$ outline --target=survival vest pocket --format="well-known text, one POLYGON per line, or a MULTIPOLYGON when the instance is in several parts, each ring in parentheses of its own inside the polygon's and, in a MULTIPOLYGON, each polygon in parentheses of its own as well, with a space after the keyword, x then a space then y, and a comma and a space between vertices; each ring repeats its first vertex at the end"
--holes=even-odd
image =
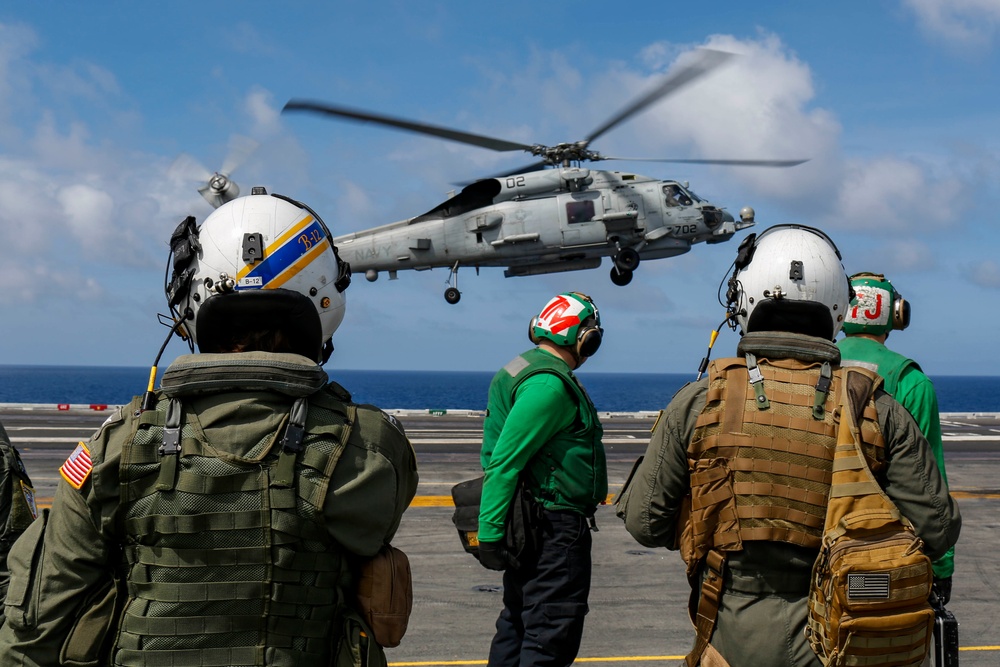
POLYGON ((41 578, 39 570, 44 549, 44 536, 49 514, 48 509, 44 509, 36 520, 30 524, 23 534, 14 544, 8 556, 8 566, 11 576, 4 607, 6 622, 16 629, 25 630, 35 628, 41 590, 41 578))

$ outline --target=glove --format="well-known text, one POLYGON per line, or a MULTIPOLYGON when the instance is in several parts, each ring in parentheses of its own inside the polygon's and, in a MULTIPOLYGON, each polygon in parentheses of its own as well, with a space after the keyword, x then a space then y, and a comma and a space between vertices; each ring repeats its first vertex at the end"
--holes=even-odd
POLYGON ((952 577, 948 577, 946 578, 934 578, 932 586, 932 591, 938 598, 942 606, 946 606, 949 601, 950 601, 952 589, 952 577))
POLYGON ((519 569, 520 565, 518 561, 508 550, 502 542, 488 542, 480 541, 478 546, 480 563, 488 569, 500 571, 511 569, 519 569))

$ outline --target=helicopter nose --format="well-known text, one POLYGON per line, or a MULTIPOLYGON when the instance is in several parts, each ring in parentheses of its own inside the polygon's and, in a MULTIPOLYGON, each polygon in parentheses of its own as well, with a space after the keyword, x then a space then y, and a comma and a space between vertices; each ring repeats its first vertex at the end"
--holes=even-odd
MULTIPOLYGON (((720 226, 725 221, 725 214, 717 208, 710 206, 702 207, 702 214, 704 223, 709 229, 713 230, 720 226)), ((729 216, 731 222, 733 217, 729 216)))

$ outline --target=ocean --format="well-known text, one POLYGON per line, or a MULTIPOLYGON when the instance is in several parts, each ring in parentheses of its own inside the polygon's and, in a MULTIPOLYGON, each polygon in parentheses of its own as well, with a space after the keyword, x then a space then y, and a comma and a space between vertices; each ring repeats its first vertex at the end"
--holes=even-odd
MULTIPOLYGON (((356 402, 373 404, 385 409, 454 409, 483 410, 486 406, 488 388, 493 372, 405 371, 340 370, 329 367, 327 374, 351 392, 356 402)), ((125 403, 145 390, 149 368, 133 367, 38 366, 0 365, 0 403, 67 404, 95 404, 116 405, 125 403)), ((683 384, 694 379, 694 374, 601 373, 582 370, 578 375, 590 394, 599 411, 620 412, 656 411, 664 407, 683 384)), ((1000 412, 1000 376, 931 376, 938 395, 941 412, 1000 412)))

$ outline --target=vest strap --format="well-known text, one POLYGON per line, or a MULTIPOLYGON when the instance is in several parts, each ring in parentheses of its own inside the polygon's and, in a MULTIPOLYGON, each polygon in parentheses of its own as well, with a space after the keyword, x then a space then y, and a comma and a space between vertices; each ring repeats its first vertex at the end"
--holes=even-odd
POLYGON ((769 408, 770 404, 763 385, 764 378, 757 364, 756 358, 754 354, 748 352, 746 355, 746 361, 750 385, 753 387, 755 395, 757 408, 760 410, 765 410, 769 408))
MULTIPOLYGON (((705 563, 707 571, 700 590, 701 594, 693 620, 696 630, 696 638, 694 646, 685 659, 688 667, 696 667, 709 643, 717 617, 724 581, 725 556, 717 550, 711 549, 706 556, 705 563)), ((695 587, 693 591, 699 590, 695 587)))
POLYGON ((159 449, 161 460, 160 470, 155 489, 159 491, 169 491, 174 489, 176 483, 179 458, 181 447, 180 443, 183 411, 180 401, 175 398, 171 398, 168 404, 163 430, 162 443, 159 449))
POLYGON ((303 448, 303 441, 305 430, 305 423, 308 412, 308 403, 306 398, 302 397, 295 400, 290 411, 288 421, 281 442, 281 451, 273 485, 280 487, 293 487, 295 478, 295 466, 296 458, 303 448))
POLYGON ((820 376, 815 388, 815 393, 813 409, 813 418, 817 420, 823 420, 825 414, 825 410, 824 406, 829 392, 832 381, 832 369, 829 361, 825 361, 822 366, 820 376))

